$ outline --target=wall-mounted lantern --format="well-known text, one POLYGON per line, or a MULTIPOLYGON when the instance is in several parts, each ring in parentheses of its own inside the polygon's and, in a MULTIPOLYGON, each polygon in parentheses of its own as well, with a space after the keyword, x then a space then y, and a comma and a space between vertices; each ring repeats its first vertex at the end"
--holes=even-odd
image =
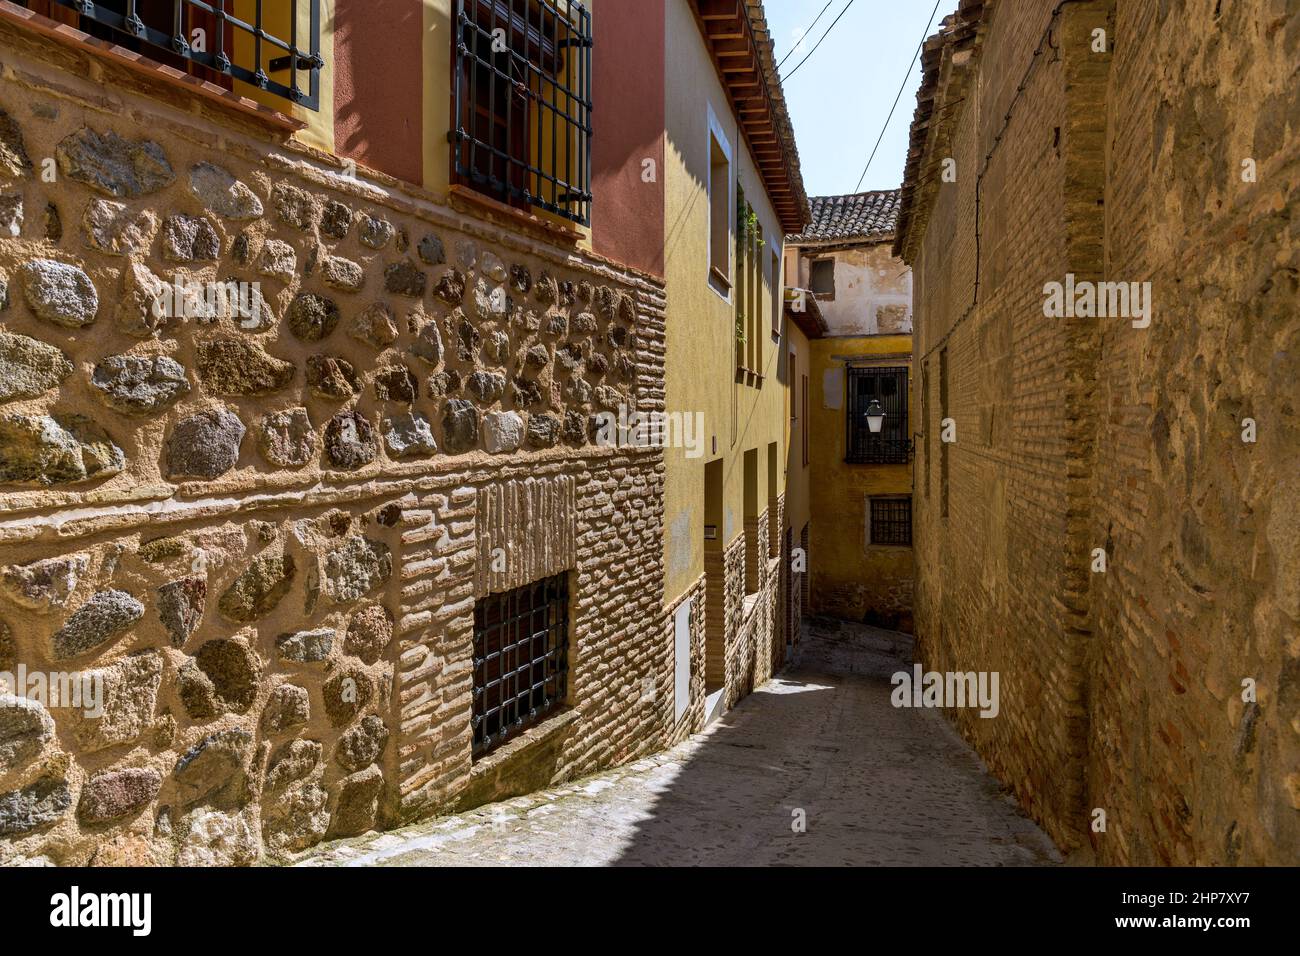
POLYGON ((865 412, 865 416, 870 433, 875 434, 881 433, 884 421, 886 415, 877 398, 873 398, 870 402, 865 412))

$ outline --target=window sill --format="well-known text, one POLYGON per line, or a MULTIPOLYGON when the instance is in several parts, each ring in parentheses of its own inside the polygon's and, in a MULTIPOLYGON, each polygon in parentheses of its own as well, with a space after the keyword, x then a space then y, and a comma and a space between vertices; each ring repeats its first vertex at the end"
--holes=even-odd
POLYGON ((478 192, 470 187, 454 183, 448 187, 448 195, 453 207, 463 212, 486 213, 489 218, 503 218, 509 223, 551 241, 574 246, 583 238, 583 233, 576 227, 569 227, 544 219, 536 214, 518 209, 478 192))
POLYGON ((580 720, 580 713, 576 708, 566 707, 504 744, 473 761, 470 774, 471 780, 491 774, 525 750, 560 736, 580 720))
POLYGON ((284 133, 292 133, 307 128, 307 123, 251 99, 112 43, 89 35, 69 25, 57 22, 37 13, 4 0, 0 0, 0 20, 16 24, 71 49, 84 52, 122 67, 184 95, 198 97, 225 110, 236 112, 284 133))
POLYGON ((730 303, 731 299, 731 284, 729 279, 715 267, 710 267, 707 278, 707 283, 710 289, 721 298, 725 302, 730 303))

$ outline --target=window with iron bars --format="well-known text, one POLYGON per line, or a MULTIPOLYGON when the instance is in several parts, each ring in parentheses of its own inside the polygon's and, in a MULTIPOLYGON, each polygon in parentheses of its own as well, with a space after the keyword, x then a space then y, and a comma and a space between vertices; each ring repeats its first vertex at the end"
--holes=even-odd
POLYGON ((480 757, 545 718, 563 704, 567 693, 568 653, 568 577, 562 574, 478 600, 475 607, 473 668, 472 755, 480 757))
POLYGON ((847 463, 906 464, 910 460, 911 444, 908 428, 908 369, 904 367, 870 367, 847 369, 847 463), (880 433, 871 433, 866 415, 873 399, 878 401, 885 416, 880 433))
POLYGON ((910 497, 874 497, 869 499, 869 544, 876 545, 910 546, 912 542, 912 503, 910 497))
POLYGON ((585 226, 591 223, 590 169, 591 149, 591 21, 589 12, 575 0, 457 0, 457 26, 454 38, 452 164, 455 180, 499 201, 523 209, 536 207, 585 226))
POLYGON ((20 0, 20 4, 45 16, 230 90, 238 80, 312 110, 319 110, 320 72, 325 64, 320 52, 320 0, 94 0, 20 0))

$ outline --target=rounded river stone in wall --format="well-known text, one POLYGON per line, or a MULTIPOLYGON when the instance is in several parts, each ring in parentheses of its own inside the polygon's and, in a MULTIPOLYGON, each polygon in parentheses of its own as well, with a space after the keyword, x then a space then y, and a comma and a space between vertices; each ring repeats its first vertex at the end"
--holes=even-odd
POLYGON ((243 338, 225 337, 199 343, 197 347, 197 366, 199 378, 212 394, 231 396, 257 396, 269 394, 285 387, 293 380, 296 370, 292 363, 272 357, 257 343, 243 338))
POLYGON ((123 413, 137 415, 151 414, 167 408, 191 390, 183 367, 173 359, 164 356, 117 355, 104 358, 95 366, 90 382, 107 406, 123 413))
POLYGON ((358 412, 348 411, 334 416, 326 426, 324 444, 327 459, 333 467, 346 470, 353 470, 364 466, 374 461, 378 454, 378 446, 374 429, 368 420, 358 412))
POLYGON ((340 313, 338 307, 332 300, 314 293, 299 293, 293 300, 288 308, 287 319, 291 331, 299 339, 306 342, 314 342, 322 340, 330 335, 338 324, 340 313))
POLYGON ((128 593, 118 590, 99 591, 69 617, 63 626, 52 637, 52 654, 57 659, 73 657, 97 648, 128 630, 144 613, 144 605, 128 593))
POLYGON ((42 319, 57 325, 72 328, 86 327, 95 321, 99 305, 98 294, 89 276, 81 269, 75 266, 49 259, 37 259, 25 263, 19 271, 25 297, 33 312, 42 319))
POLYGON ((479 426, 478 410, 472 402, 461 399, 449 399, 446 403, 443 420, 444 440, 448 451, 453 452, 469 451, 477 446, 479 426))
POLYGON ((73 370, 72 363, 60 349, 24 335, 0 332, 0 402, 37 397, 62 382, 73 370))
POLYGON ((192 193, 211 211, 226 218, 240 220, 257 218, 263 214, 263 204, 257 195, 247 186, 222 167, 206 162, 201 162, 190 168, 189 183, 192 193))
POLYGON ((431 425, 422 414, 407 411, 393 416, 385 420, 383 430, 385 444, 390 454, 396 458, 405 458, 434 455, 438 449, 431 425))
POLYGON ((60 171, 69 178, 83 183, 100 192, 116 198, 132 198, 156 192, 170 184, 176 178, 161 146, 154 142, 128 140, 111 131, 102 134, 85 127, 62 139, 55 149, 60 171))
POLYGON ((77 812, 78 818, 85 823, 105 823, 137 813, 153 801, 161 788, 162 778, 156 771, 144 768, 129 768, 97 774, 90 779, 82 789, 77 812))
POLYGON ((283 467, 300 467, 311 461, 317 453, 319 438, 311 423, 307 409, 298 407, 268 414, 264 417, 257 430, 259 448, 269 463, 283 467))
POLYGON ((212 409, 187 418, 177 423, 168 442, 167 464, 169 478, 185 477, 214 479, 233 468, 238 461, 240 445, 245 434, 245 427, 237 415, 227 409, 212 409))
POLYGON ((36 701, 6 693, 0 695, 0 773, 17 768, 40 754, 54 735, 54 722, 45 707, 36 701))
POLYGON ((289 590, 295 574, 295 565, 292 555, 273 555, 261 555, 236 579, 222 596, 217 607, 225 617, 233 621, 245 623, 260 619, 274 609, 289 590))
POLYGON ((393 636, 393 622, 390 614, 382 605, 370 604, 357 610, 349 623, 344 646, 345 651, 357 657, 367 664, 375 664, 389 645, 393 636))

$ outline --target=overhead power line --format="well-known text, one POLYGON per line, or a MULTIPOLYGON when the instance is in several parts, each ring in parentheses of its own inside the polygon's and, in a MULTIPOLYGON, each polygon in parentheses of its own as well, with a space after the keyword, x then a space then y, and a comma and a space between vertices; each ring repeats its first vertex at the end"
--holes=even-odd
POLYGON ((810 57, 815 53, 817 49, 830 33, 853 4, 856 0, 850 0, 847 4, 819 39, 812 49, 785 77, 781 78, 781 82, 787 82, 810 57))
POLYGON ((807 28, 803 31, 793 47, 777 64, 778 71, 794 52, 796 52, 826 11, 833 4, 834 0, 827 0, 827 2, 817 16, 807 28))
POLYGON ((930 32, 930 28, 939 5, 940 0, 936 0, 936 2, 911 62, 908 67, 885 122, 857 184, 853 190, 854 194, 859 191, 894 113, 923 45, 930 32))

